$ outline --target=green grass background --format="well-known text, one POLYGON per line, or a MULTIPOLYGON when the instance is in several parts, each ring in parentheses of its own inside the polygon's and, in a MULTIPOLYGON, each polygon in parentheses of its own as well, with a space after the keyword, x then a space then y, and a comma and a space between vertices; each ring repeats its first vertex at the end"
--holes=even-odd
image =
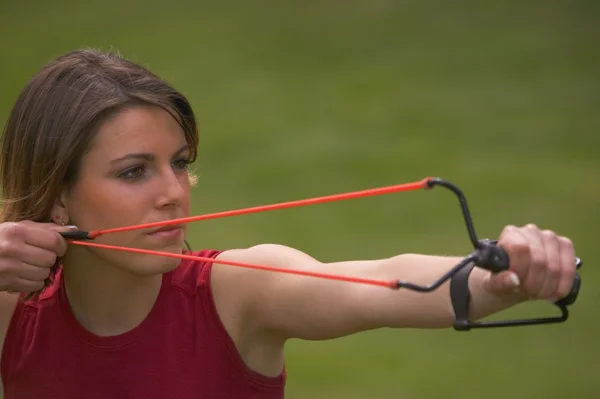
MULTIPOLYGON (((466 192, 480 237, 496 237, 504 225, 533 222, 571 237, 584 263, 582 292, 569 321, 562 325, 458 333, 453 331, 378 330, 328 342, 291 342, 287 350, 288 398, 463 398, 600 398, 600 325, 598 280, 600 203, 600 3, 593 1, 484 2, 404 1, 206 1, 110 0, 102 2, 7 0, 0 4, 0 119, 3 123, 21 87, 42 65, 59 54, 79 47, 114 48, 163 76, 189 96, 199 117, 201 128, 201 155, 196 166, 201 181, 193 193, 195 214, 238 208, 407 182, 436 174, 454 182, 466 192)), ((455 197, 442 190, 413 192, 192 224, 190 240, 194 247, 234 247, 273 242, 294 246, 324 261, 382 257, 404 252, 463 255, 471 250, 455 197)), ((526 317, 556 314, 548 304, 531 304, 507 312, 501 317, 526 317)))

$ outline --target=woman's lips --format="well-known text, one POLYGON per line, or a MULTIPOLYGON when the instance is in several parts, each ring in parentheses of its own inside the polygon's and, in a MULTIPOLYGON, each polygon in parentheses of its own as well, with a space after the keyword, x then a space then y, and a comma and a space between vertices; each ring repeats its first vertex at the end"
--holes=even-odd
POLYGON ((172 226, 165 226, 155 230, 148 235, 155 237, 168 239, 169 238, 178 238, 183 235, 183 230, 182 226, 178 225, 172 226))

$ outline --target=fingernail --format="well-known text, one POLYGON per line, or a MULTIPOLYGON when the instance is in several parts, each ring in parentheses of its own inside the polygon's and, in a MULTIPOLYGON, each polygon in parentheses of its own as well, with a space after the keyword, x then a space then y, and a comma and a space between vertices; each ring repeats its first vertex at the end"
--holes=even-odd
POLYGON ((69 225, 67 226, 63 226, 65 227, 72 230, 79 230, 79 228, 77 226, 73 225, 69 225))
POLYGON ((511 287, 515 288, 520 286, 520 280, 516 274, 515 273, 511 273, 508 278, 509 279, 509 283, 511 287))

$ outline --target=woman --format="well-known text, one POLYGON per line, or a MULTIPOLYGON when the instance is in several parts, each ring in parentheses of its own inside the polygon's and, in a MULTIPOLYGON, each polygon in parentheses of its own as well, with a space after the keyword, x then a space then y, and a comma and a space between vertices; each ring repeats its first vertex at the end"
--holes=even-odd
MULTIPOLYGON (((0 334, 3 341, 1 365, 4 399, 55 398, 284 398, 284 345, 289 338, 325 340, 376 328, 442 328, 452 326, 453 316, 447 284, 433 293, 421 294, 257 270, 66 244, 59 232, 101 229, 187 217, 193 176, 187 166, 196 159, 198 138, 195 116, 186 98, 151 72, 116 55, 87 50, 67 53, 43 68, 26 86, 11 112, 3 135, 1 169, 4 203, 0 233, 0 334)), ((574 249, 569 239, 531 224, 523 227, 506 226, 498 239, 511 259, 510 270, 494 275, 477 268, 469 279, 472 296, 470 318, 479 319, 531 299, 555 300, 568 295, 575 274, 574 249)), ((457 263, 458 258, 407 254, 378 260, 323 263, 295 249, 267 243, 244 249, 202 250, 194 254, 216 259, 383 279, 401 279, 427 285, 457 263)), ((178 253, 184 249, 186 225, 165 228, 127 231, 98 237, 95 242, 178 253)))

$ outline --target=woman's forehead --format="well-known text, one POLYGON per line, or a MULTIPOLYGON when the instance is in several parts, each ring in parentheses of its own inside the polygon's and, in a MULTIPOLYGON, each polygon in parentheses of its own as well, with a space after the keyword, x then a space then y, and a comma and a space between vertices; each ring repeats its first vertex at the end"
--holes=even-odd
POLYGON ((161 150, 178 149, 186 143, 184 131, 170 113, 158 107, 135 107, 122 110, 100 125, 92 144, 92 150, 119 153, 153 148, 161 150))

